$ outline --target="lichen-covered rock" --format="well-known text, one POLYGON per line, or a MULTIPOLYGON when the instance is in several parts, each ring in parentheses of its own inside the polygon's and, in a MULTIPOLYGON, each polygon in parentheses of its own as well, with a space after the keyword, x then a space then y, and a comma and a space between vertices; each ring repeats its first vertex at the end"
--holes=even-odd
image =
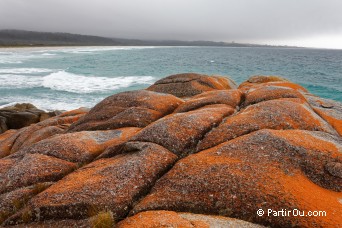
POLYGON ((321 98, 308 94, 305 95, 306 99, 307 97, 308 102, 313 108, 317 114, 327 121, 330 125, 334 127, 338 133, 342 136, 342 104, 338 102, 332 100, 321 98))
POLYGON ((0 143, 6 139, 10 137, 16 133, 18 131, 16 130, 8 130, 4 133, 0 134, 0 143))
POLYGON ((223 104, 233 107, 231 108, 236 108, 240 103, 241 102, 242 94, 239 90, 235 90, 231 89, 233 90, 218 90, 206 92, 203 93, 195 96, 190 99, 185 101, 183 104, 179 105, 177 109, 174 111, 175 113, 191 111, 205 106, 208 105, 219 104, 223 104))
POLYGON ((262 129, 274 129, 278 130, 287 129, 298 129, 316 131, 322 131, 335 134, 334 129, 329 125, 306 105, 291 101, 278 99, 279 100, 271 100, 258 103, 254 105, 251 105, 241 111, 234 116, 225 119, 219 126, 208 133, 198 145, 198 151, 212 147, 224 142, 248 133, 262 129))
POLYGON ((241 90, 246 92, 252 88, 261 87, 273 86, 286 87, 296 90, 300 92, 307 92, 307 90, 303 87, 297 84, 291 82, 281 77, 277 76, 252 76, 246 81, 240 84, 238 88, 241 90))
POLYGON ((261 86, 263 87, 258 87, 250 89, 246 94, 243 106, 246 106, 258 103, 264 101, 283 98, 298 98, 301 102, 306 102, 306 100, 302 94, 296 90, 292 89, 293 88, 274 86, 261 86))
POLYGON ((124 220, 117 224, 117 228, 128 228, 132 227, 141 228, 166 227, 173 227, 196 228, 208 228, 212 227, 219 228, 231 227, 252 228, 260 228, 265 226, 263 226, 236 219, 220 216, 213 216, 197 214, 185 213, 177 213, 173 211, 145 211, 137 214, 124 220))
POLYGON ((86 131, 63 134, 57 135, 53 137, 43 140, 29 147, 23 149, 12 155, 11 157, 20 157, 26 154, 30 153, 34 153, 43 154, 51 156, 62 159, 67 161, 79 163, 87 163, 91 161, 96 157, 102 153, 107 147, 114 144, 120 143, 129 138, 137 132, 140 128, 122 128, 122 129, 103 131, 86 131))
POLYGON ((147 88, 147 90, 159 92, 164 93, 172 94, 178 97, 189 97, 208 91, 217 90, 221 90, 234 89, 238 86, 230 79, 226 77, 220 76, 211 76, 193 73, 185 73, 183 74, 178 74, 169 76, 160 80, 156 82, 151 86, 147 88))
MULTIPOLYGON (((119 93, 106 98, 89 111, 85 108, 69 111, 17 130, 8 130, 0 136, 0 222, 1 226, 30 227, 94 227, 98 226, 139 227, 260 227, 264 226, 279 227, 337 227, 341 224, 342 198, 342 105, 338 102, 320 98, 308 93, 303 87, 278 76, 253 76, 237 88, 229 78, 194 74, 171 75, 157 82, 146 90, 119 93), (292 213, 307 213, 321 210, 321 216, 296 216, 292 213), (257 209, 264 209, 264 216, 257 215, 257 209), (291 215, 281 216, 285 211, 291 215)), ((0 129, 7 128, 2 123, 0 118, 0 129)), ((40 120, 50 116, 40 115, 40 120)))
POLYGON ((18 160, 13 164, 10 167, 6 172, 1 175, 3 180, 1 182, 0 189, 0 193, 2 193, 13 190, 17 188, 28 186, 32 185, 37 183, 44 182, 56 181, 60 179, 77 168, 77 166, 73 163, 66 161, 53 157, 40 154, 26 154, 22 159, 18 160))
POLYGON ((342 196, 341 192, 342 179, 332 175, 323 167, 331 162, 342 162, 341 150, 342 144, 340 138, 329 134, 295 130, 282 131, 270 130, 262 130, 235 139, 210 149, 187 157, 177 162, 173 168, 158 181, 150 193, 133 209, 132 213, 148 210, 165 210, 186 211, 196 213, 215 214, 247 220, 256 223, 278 227, 289 227, 293 226, 306 227, 319 226, 332 227, 342 223, 340 215, 342 205, 339 201, 342 196), (277 211, 282 209, 291 210, 297 209, 301 211, 325 211, 330 216, 322 217, 278 216, 266 215, 258 216, 256 212, 260 208, 265 210, 270 209, 277 211))
POLYGON ((195 151, 196 146, 200 139, 210 130, 221 122, 223 118, 234 113, 234 109, 229 106, 221 104, 221 105, 212 107, 207 105, 205 108, 184 113, 178 113, 167 116, 153 123, 142 130, 138 134, 132 138, 132 141, 141 141, 152 142, 161 145, 169 150, 179 156, 184 156, 195 151))
MULTIPOLYGON (((129 150, 123 154, 112 158, 102 159, 96 161, 74 172, 52 186, 29 201, 27 210, 31 211, 32 216, 31 220, 62 219, 70 218, 75 219, 86 218, 101 211, 111 210, 114 214, 114 218, 118 219, 124 217, 132 206, 135 201, 148 192, 158 178, 175 162, 177 157, 172 153, 162 147, 152 143, 130 142, 129 150)), ((19 213, 8 220, 7 223, 20 222, 23 215, 19 213)))
MULTIPOLYGON (((71 219, 65 219, 61 220, 47 220, 39 222, 35 222, 23 224, 13 225, 12 225, 8 227, 15 228, 57 228, 61 227, 65 228, 70 227, 85 228, 94 227, 92 223, 88 220, 90 219, 77 220, 71 219)), ((27 218, 29 218, 29 213, 28 216, 27 218)))
POLYGON ((71 126, 69 130, 70 131, 101 130, 114 129, 125 127, 144 127, 165 115, 169 114, 183 102, 182 100, 171 95, 142 90, 137 91, 133 91, 125 92, 113 95, 105 99, 92 108, 86 116, 71 126))
POLYGON ((41 183, 34 185, 22 188, 20 188, 11 192, 5 193, 0 195, 0 224, 5 221, 8 217, 24 207, 30 198, 44 190, 52 184, 51 182, 44 182, 46 183, 41 183))
MULTIPOLYGON (((66 113, 62 113, 60 116, 56 116, 45 120, 27 127, 22 128, 18 130, 14 133, 9 136, 11 137, 7 137, 3 140, 0 140, 0 158, 4 157, 16 152, 22 148, 22 147, 26 147, 35 143, 39 141, 50 137, 56 134, 65 132, 65 129, 69 127, 71 123, 76 121, 85 114, 85 110, 78 110, 76 111, 71 111, 66 113)), ((7 132, 3 133, 7 135, 7 132)))

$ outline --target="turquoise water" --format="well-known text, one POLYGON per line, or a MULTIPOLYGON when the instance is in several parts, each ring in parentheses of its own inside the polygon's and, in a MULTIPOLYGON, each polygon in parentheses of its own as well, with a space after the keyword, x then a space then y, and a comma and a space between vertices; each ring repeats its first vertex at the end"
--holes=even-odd
POLYGON ((342 50, 260 48, 232 48, 210 47, 64 47, 57 48, 30 48, 0 49, 0 106, 11 104, 17 102, 30 102, 44 109, 72 109, 80 106, 91 107, 104 98, 112 94, 122 91, 145 88, 160 78, 173 74, 185 72, 194 72, 206 74, 213 74, 229 76, 239 84, 252 75, 280 75, 307 88, 313 94, 342 102, 342 50))

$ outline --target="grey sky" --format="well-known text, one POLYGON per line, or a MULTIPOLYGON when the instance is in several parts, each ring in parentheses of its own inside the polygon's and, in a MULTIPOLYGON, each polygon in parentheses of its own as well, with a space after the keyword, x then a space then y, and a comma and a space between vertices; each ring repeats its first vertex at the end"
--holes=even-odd
POLYGON ((113 37, 151 39, 211 40, 222 41, 300 45, 309 46, 321 46, 330 47, 342 43, 342 0, 95 0, 91 1, 85 0, 0 0, 0 29, 20 29, 42 31, 80 33, 113 37))

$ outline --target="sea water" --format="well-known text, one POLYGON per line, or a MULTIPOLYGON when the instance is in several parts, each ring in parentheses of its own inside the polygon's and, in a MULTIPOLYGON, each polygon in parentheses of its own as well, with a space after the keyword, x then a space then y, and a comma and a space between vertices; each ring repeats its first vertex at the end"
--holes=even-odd
POLYGON ((91 107, 106 97, 122 91, 142 89, 147 87, 163 77, 174 74, 188 72, 228 76, 239 84, 253 75, 278 75, 286 78, 305 87, 313 94, 342 102, 342 50, 305 49, 293 48, 242 48, 220 47, 50 47, 42 48, 14 48, 0 49, 0 107, 18 103, 29 102, 42 109, 51 110, 57 109, 68 110, 80 107, 91 107))

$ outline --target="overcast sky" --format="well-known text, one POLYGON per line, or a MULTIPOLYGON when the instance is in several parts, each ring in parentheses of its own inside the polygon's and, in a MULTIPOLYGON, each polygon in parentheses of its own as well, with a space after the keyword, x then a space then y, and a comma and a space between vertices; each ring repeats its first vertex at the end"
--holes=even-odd
POLYGON ((342 0, 94 0, 90 1, 86 0, 0 0, 0 29, 18 29, 55 32, 65 32, 125 38, 154 39, 203 40, 246 42, 252 43, 292 45, 335 48, 342 48, 342 0))

